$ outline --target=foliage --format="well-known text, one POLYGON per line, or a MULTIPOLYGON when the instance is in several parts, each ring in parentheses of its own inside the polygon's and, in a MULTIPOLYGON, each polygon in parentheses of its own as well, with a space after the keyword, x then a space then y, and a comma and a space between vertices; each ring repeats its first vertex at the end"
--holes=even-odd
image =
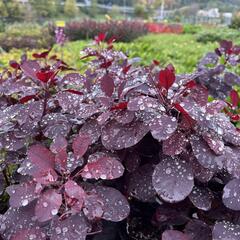
POLYGON ((60 1, 58 0, 30 0, 30 4, 33 9, 31 10, 34 11, 38 20, 43 21, 44 19, 53 17, 59 14, 58 12, 59 10, 60 1))
MULTIPOLYGON (((33 54, 33 60, 23 55, 20 62, 13 60, 9 63, 12 69, 1 72, 0 91, 0 148, 4 160, 1 164, 0 189, 9 195, 9 208, 0 218, 0 233, 4 239, 39 239, 44 240, 55 239, 93 239, 92 235, 103 231, 102 239, 108 240, 114 231, 107 232, 103 229, 112 229, 111 221, 117 223, 126 219, 123 223, 117 224, 121 237, 128 234, 125 239, 155 239, 172 240, 213 239, 217 240, 228 238, 235 240, 239 238, 239 218, 240 202, 239 179, 240 133, 233 123, 239 115, 234 113, 240 103, 240 97, 232 88, 240 78, 228 69, 228 65, 235 67, 239 66, 239 47, 228 41, 223 41, 214 53, 210 53, 201 60, 196 71, 190 74, 177 75, 172 64, 161 68, 157 59, 147 66, 138 66, 133 59, 129 59, 123 52, 115 50, 113 46, 114 39, 106 41, 106 34, 102 33, 96 37, 92 48, 86 47, 82 53, 81 59, 86 61, 85 70, 81 75, 55 55, 50 55, 50 50, 33 54), (227 88, 221 89, 225 96, 230 92, 231 103, 219 98, 208 103, 208 97, 220 96, 211 86, 213 72, 216 79, 226 75, 227 88), (17 171, 9 174, 10 165, 16 166, 17 171), (222 71, 216 71, 221 65, 226 66, 222 71)), ((216 86, 223 84, 220 80, 215 82, 216 86)))
POLYGON ((20 48, 18 49, 27 48, 31 49, 36 48, 46 48, 53 44, 54 42, 54 37, 50 36, 48 28, 46 27, 43 28, 36 24, 13 24, 15 25, 11 25, 5 29, 5 32, 0 34, 0 44, 2 48, 3 49, 7 51, 8 51, 13 48, 20 48))
POLYGON ((113 37, 117 38, 117 41, 124 42, 129 42, 135 39, 136 38, 146 34, 147 32, 147 27, 143 22, 139 21, 126 21, 128 20, 120 21, 115 21, 99 22, 92 20, 85 20, 80 22, 78 21, 74 21, 67 23, 66 28, 66 34, 70 40, 76 40, 93 38, 97 35, 102 32, 106 32, 107 34, 107 39, 109 39, 113 37))
POLYGON ((76 0, 66 0, 64 6, 64 14, 69 17, 71 17, 71 18, 76 16, 77 15, 79 11, 77 6, 76 4, 76 0))
POLYGON ((197 34, 196 39, 198 42, 202 42, 203 43, 220 41, 226 39, 238 41, 240 40, 240 35, 239 31, 231 29, 225 28, 219 28, 215 29, 212 29, 201 31, 197 34))
POLYGON ((185 24, 184 27, 184 33, 187 34, 196 34, 200 32, 201 30, 202 32, 202 27, 203 26, 199 25, 185 24))
POLYGON ((147 23, 148 29, 149 32, 152 33, 171 33, 178 34, 183 33, 184 30, 182 25, 180 24, 172 24, 156 23, 147 23))
POLYGON ((239 30, 240 28, 240 12, 237 12, 234 16, 232 20, 232 22, 230 26, 231 28, 239 30))
POLYGON ((17 21, 22 20, 22 16, 21 16, 23 12, 20 5, 17 1, 11 0, 5 1, 7 0, 0 0, 0 16, 4 18, 8 21, 10 22, 14 22, 17 21))

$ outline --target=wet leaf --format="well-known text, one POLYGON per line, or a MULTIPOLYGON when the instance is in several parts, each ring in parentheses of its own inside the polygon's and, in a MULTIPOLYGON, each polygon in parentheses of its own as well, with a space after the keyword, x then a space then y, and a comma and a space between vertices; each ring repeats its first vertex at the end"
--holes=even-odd
POLYGON ((194 184, 193 179, 193 173, 190 165, 184 160, 176 157, 174 158, 169 157, 162 160, 156 167, 153 174, 153 186, 160 197, 164 200, 171 203, 181 201, 185 199, 191 192, 194 184))

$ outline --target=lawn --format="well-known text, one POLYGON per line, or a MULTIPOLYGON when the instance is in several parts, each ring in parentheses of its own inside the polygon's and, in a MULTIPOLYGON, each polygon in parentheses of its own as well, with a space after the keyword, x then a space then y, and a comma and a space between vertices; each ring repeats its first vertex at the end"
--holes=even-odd
MULTIPOLYGON (((195 68, 198 61, 204 54, 215 49, 218 43, 207 43, 205 44, 197 42, 195 36, 191 34, 176 35, 174 34, 161 34, 159 35, 149 35, 140 38, 130 43, 116 43, 115 45, 118 50, 121 50, 126 53, 132 58, 137 57, 141 57, 141 64, 149 64, 154 59, 160 61, 162 65, 170 63, 174 64, 176 68, 178 73, 191 72, 195 68)), ((63 59, 72 66, 79 69, 83 66, 83 62, 80 58, 80 52, 86 45, 91 43, 87 41, 76 41, 74 42, 70 42, 65 45, 63 49, 63 59)), ((7 53, 2 52, 0 55, 0 67, 2 68, 7 66, 9 60, 14 59, 20 59, 21 54, 25 51, 19 50, 14 49, 7 53)), ((61 52, 59 47, 55 46, 52 53, 57 53, 60 57, 61 52)), ((28 52, 29 56, 33 52, 28 52)))

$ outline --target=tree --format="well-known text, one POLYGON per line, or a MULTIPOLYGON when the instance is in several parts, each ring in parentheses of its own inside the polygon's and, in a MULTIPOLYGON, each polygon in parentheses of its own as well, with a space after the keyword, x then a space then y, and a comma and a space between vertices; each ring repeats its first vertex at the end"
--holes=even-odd
POLYGON ((13 0, 0 0, 0 16, 6 18, 8 22, 13 22, 22 20, 22 14, 21 10, 20 5, 19 3, 13 0))
POLYGON ((77 15, 79 11, 79 10, 76 4, 76 0, 67 0, 65 1, 64 10, 64 14, 69 17, 73 17, 77 15))
POLYGON ((60 3, 60 1, 58 0, 30 0, 30 3, 33 8, 38 19, 43 20, 41 19, 50 18, 55 16, 58 14, 58 10, 60 3))

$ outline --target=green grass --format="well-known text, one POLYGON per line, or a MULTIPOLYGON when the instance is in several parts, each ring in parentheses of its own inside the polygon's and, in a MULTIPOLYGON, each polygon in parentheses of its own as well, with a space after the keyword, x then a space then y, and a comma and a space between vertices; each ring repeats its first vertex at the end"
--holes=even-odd
MULTIPOLYGON (((174 65, 178 73, 185 73, 190 72, 194 70, 199 59, 209 51, 213 51, 216 47, 218 43, 207 43, 205 44, 196 42, 195 36, 190 34, 177 35, 171 34, 162 34, 160 35, 149 35, 140 38, 130 43, 116 43, 115 45, 116 49, 121 50, 126 53, 127 53, 130 58, 138 57, 142 58, 140 64, 150 64, 154 58, 159 61, 164 65, 171 63, 174 65)), ((82 67, 84 62, 80 58, 80 51, 91 42, 85 41, 77 41, 75 42, 70 42, 65 45, 63 49, 63 58, 69 65, 79 69, 82 67)), ((18 50, 14 49, 7 53, 0 53, 0 68, 7 67, 9 60, 15 59, 18 60, 23 52, 23 50, 18 50)), ((61 51, 59 47, 55 46, 53 50, 54 55, 56 53, 61 57, 61 51)), ((28 52, 29 57, 33 52, 28 52)))

